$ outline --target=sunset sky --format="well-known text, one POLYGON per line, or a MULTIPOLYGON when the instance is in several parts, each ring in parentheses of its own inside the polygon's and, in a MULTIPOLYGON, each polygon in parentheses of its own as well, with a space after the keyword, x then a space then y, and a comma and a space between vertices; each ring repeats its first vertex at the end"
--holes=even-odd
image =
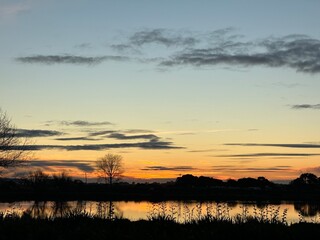
POLYGON ((33 156, 28 167, 7 171, 5 176, 22 176, 33 169, 41 169, 49 173, 65 171, 75 177, 95 177, 95 161, 107 153, 121 154, 124 158, 125 178, 142 179, 175 178, 184 174, 204 175, 222 179, 264 176, 272 180, 285 180, 295 178, 303 172, 312 172, 320 176, 320 1, 277 0, 261 1, 164 0, 160 1, 138 0, 0 0, 0 108, 6 112, 18 129, 19 137, 30 137, 33 156))

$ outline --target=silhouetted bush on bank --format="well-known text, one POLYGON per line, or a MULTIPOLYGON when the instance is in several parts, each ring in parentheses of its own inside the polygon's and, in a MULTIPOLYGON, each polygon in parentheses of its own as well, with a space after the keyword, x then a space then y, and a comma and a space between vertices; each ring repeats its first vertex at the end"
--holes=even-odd
POLYGON ((110 184, 84 183, 79 180, 74 180, 63 174, 50 177, 40 172, 35 172, 26 179, 13 180, 7 179, 0 179, 0 201, 39 200, 141 200, 149 200, 153 201, 170 200, 252 200, 287 201, 301 200, 320 201, 320 182, 316 176, 312 174, 303 174, 289 184, 276 184, 263 177, 253 178, 243 178, 236 180, 230 179, 226 181, 202 176, 198 177, 188 174, 177 178, 175 182, 159 183, 138 183, 134 184, 122 183, 114 183, 111 188, 110 184))

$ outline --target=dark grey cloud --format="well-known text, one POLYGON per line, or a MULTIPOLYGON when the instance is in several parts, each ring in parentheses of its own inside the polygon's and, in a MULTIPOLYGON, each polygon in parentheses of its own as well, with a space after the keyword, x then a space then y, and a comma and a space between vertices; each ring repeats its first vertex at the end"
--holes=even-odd
POLYGON ((69 126, 78 126, 82 127, 99 126, 109 125, 113 125, 113 123, 107 121, 99 122, 92 122, 80 120, 76 120, 78 121, 62 121, 58 122, 59 124, 69 126))
POLYGON ((155 131, 143 129, 129 129, 125 130, 122 132, 132 134, 147 133, 154 133, 155 131))
POLYGON ((121 140, 126 140, 143 139, 151 139, 149 140, 155 139, 155 140, 159 139, 159 137, 153 134, 149 134, 133 135, 127 135, 120 133, 112 133, 108 135, 108 138, 111 138, 121 140))
POLYGON ((140 49, 139 49, 135 46, 129 43, 127 44, 114 44, 110 45, 111 48, 119 53, 123 54, 127 54, 142 55, 142 53, 140 49))
MULTIPOLYGON (((136 32, 119 44, 111 44, 112 49, 119 51, 131 53, 126 56, 122 54, 118 55, 89 56, 67 55, 36 55, 20 57, 16 58, 16 61, 24 63, 51 64, 63 64, 96 65, 108 61, 135 61, 141 63, 148 63, 153 62, 158 63, 160 67, 169 67, 187 65, 191 65, 196 67, 226 65, 226 66, 245 67, 264 66, 274 68, 290 68, 302 73, 320 73, 320 40, 304 35, 294 34, 281 37, 271 37, 258 40, 246 41, 242 41, 243 36, 233 34, 234 28, 227 28, 205 33, 193 32, 175 31, 167 29, 151 29, 136 32), (144 45, 156 44, 168 47, 169 50, 163 53, 166 56, 150 56, 150 58, 143 57, 130 57, 129 55, 139 54, 143 56, 145 50, 144 45), (180 47, 176 50, 169 47, 180 47)), ((78 45, 81 48, 89 47, 87 43, 78 45)), ((317 105, 309 105, 315 107, 318 109, 317 105)))
POLYGON ((50 130, 43 130, 35 129, 31 130, 27 129, 17 129, 16 132, 17 137, 25 137, 29 138, 36 137, 47 137, 63 135, 64 133, 62 132, 50 130))
POLYGON ((88 141, 98 141, 102 139, 97 139, 86 137, 68 137, 66 138, 55 138, 55 140, 62 141, 79 141, 83 140, 88 141))
POLYGON ((224 149, 203 149, 199 150, 190 150, 187 152, 198 153, 213 152, 220 151, 227 151, 224 149))
POLYGON ((316 156, 320 156, 320 154, 302 153, 254 153, 250 154, 237 154, 223 155, 219 155, 215 157, 228 157, 232 158, 255 157, 301 157, 316 156))
POLYGON ((214 166, 211 168, 215 171, 220 171, 224 172, 228 171, 235 172, 270 172, 285 171, 292 170, 291 166, 283 166, 265 167, 245 167, 241 166, 239 167, 232 165, 224 165, 220 166, 214 166))
POLYGON ((171 167, 159 166, 148 166, 146 167, 141 169, 141 170, 150 171, 187 171, 194 170, 194 168, 190 166, 175 166, 171 167))
POLYGON ((112 133, 116 133, 118 131, 110 130, 102 130, 104 131, 99 131, 91 132, 90 131, 89 136, 103 136, 108 135, 112 133))
POLYGON ((235 39, 225 39, 212 43, 212 46, 205 48, 190 48, 174 55, 168 60, 163 61, 160 65, 165 66, 189 65, 198 66, 215 66, 221 64, 235 66, 245 66, 243 67, 254 66, 281 67, 286 67, 294 69, 299 72, 310 73, 320 73, 320 40, 301 35, 290 35, 280 38, 269 38, 261 41, 245 42, 240 42, 235 39))
POLYGON ((182 34, 164 29, 152 29, 154 30, 149 30, 141 31, 137 32, 131 36, 129 40, 130 44, 138 46, 142 46, 142 45, 154 43, 163 45, 167 47, 176 46, 191 46, 198 42, 198 40, 192 37, 187 36, 183 36, 182 34))
MULTIPOLYGON (((10 148, 13 150, 19 150, 23 149, 24 150, 37 151, 46 149, 51 150, 55 149, 56 150, 78 151, 81 150, 93 150, 98 151, 119 148, 135 148, 155 150, 168 149, 180 149, 184 147, 180 147, 174 146, 172 142, 164 141, 160 141, 156 139, 152 139, 147 142, 129 143, 106 144, 96 144, 74 145, 34 145, 18 146, 14 146, 10 148)), ((0 149, 1 151, 1 146, 0 149)))
POLYGON ((65 167, 76 168, 82 171, 89 172, 91 172, 95 170, 93 166, 93 163, 95 163, 91 161, 79 160, 30 160, 29 162, 28 160, 28 165, 32 167, 48 168, 49 167, 65 167))
POLYGON ((124 52, 127 51, 127 50, 132 48, 131 45, 127 44, 114 44, 110 46, 112 47, 110 48, 114 48, 112 49, 116 50, 120 52, 124 52))
POLYGON ((269 144, 251 143, 228 143, 223 145, 232 146, 254 146, 275 147, 294 148, 320 148, 320 144, 269 144))
POLYGON ((299 104, 295 105, 292 105, 291 108, 294 109, 313 109, 320 110, 320 104, 312 104, 314 105, 310 104, 299 104))
POLYGON ((97 136, 104 137, 121 140, 125 140, 144 139, 151 140, 153 139, 157 140, 161 139, 157 136, 153 134, 143 134, 146 133, 154 133, 154 131, 141 129, 129 129, 127 130, 106 130, 91 132, 87 135, 90 137, 97 136), (143 133, 141 134, 138 133, 143 133))
POLYGON ((35 55, 31 56, 21 57, 16 58, 16 61, 23 63, 45 64, 49 65, 56 64, 66 64, 85 65, 96 65, 106 61, 126 61, 131 60, 127 57, 123 56, 111 56, 89 57, 85 56, 67 55, 35 55))

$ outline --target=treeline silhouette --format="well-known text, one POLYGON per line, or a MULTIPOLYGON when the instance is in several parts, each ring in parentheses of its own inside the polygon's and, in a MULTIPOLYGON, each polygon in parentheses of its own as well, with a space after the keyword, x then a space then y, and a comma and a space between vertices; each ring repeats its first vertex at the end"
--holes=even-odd
POLYGON ((177 178, 175 184, 178 186, 183 186, 204 187, 214 187, 212 186, 220 187, 224 186, 225 187, 259 187, 257 188, 273 187, 276 185, 275 184, 271 182, 264 177, 258 177, 257 179, 248 177, 249 178, 241 178, 237 180, 231 179, 224 181, 210 177, 200 176, 201 177, 194 176, 190 174, 188 174, 177 178))
POLYGON ((286 200, 309 200, 316 201, 320 200, 320 178, 311 173, 304 173, 287 184, 280 184, 272 182, 264 177, 252 178, 229 179, 224 181, 210 177, 202 176, 195 176, 188 174, 179 177, 174 181, 163 183, 134 183, 120 182, 111 184, 93 183, 86 183, 80 180, 71 178, 67 173, 62 173, 50 176, 41 171, 36 171, 31 173, 26 177, 19 179, 0 179, 0 200, 5 201, 32 200, 156 200, 257 200, 277 201, 286 200))

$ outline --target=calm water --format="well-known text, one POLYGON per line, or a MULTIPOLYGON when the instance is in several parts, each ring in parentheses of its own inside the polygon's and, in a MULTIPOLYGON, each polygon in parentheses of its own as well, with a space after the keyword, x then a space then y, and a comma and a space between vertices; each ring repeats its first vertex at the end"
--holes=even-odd
POLYGON ((123 217, 132 220, 147 219, 154 214, 162 214, 174 216, 177 220, 182 222, 191 219, 195 219, 208 213, 213 216, 235 217, 237 214, 249 216, 257 216, 267 218, 277 217, 280 221, 285 212, 287 222, 290 223, 302 221, 314 222, 320 222, 320 204, 300 203, 297 202, 293 203, 284 202, 280 204, 271 204, 251 202, 221 202, 219 203, 211 201, 206 202, 190 201, 169 201, 157 203, 153 203, 146 201, 137 202, 131 201, 100 202, 88 201, 51 202, 49 201, 45 202, 23 201, 25 202, 0 203, 0 211, 6 214, 14 213, 19 214, 26 212, 30 213, 34 217, 39 218, 51 216, 58 217, 64 216, 72 212, 81 212, 85 211, 91 214, 106 218, 111 216, 116 217, 123 217))

